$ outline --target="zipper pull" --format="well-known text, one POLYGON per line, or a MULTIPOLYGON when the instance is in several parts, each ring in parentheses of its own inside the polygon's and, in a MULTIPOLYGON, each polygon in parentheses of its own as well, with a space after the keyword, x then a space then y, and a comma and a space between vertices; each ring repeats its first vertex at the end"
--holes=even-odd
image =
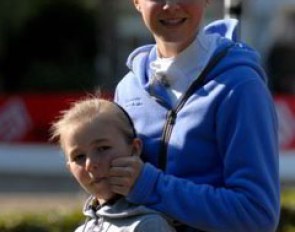
POLYGON ((168 118, 169 122, 170 125, 174 125, 176 120, 177 114, 174 110, 170 110, 168 114, 168 118))

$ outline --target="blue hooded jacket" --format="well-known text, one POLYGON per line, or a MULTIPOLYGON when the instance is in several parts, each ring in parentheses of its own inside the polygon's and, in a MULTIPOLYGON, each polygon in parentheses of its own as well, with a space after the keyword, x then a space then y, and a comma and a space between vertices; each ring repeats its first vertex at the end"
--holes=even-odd
MULTIPOLYGON (((275 231, 279 220, 280 202, 278 162, 278 156, 277 119, 272 97, 267 87, 265 75, 259 63, 259 56, 253 49, 224 37, 227 28, 220 21, 212 27, 206 27, 207 33, 218 33, 218 25, 222 25, 222 32, 215 54, 229 44, 233 44, 227 55, 208 75, 203 86, 192 94, 178 114, 168 144, 166 170, 160 170, 158 160, 161 137, 167 113, 170 109, 169 105, 160 104, 149 92, 149 81, 146 70, 151 54, 155 52, 155 45, 147 45, 136 50, 129 56, 128 65, 130 71, 119 83, 116 90, 115 99, 130 115, 133 120, 139 136, 145 142, 142 157, 145 162, 144 167, 133 188, 127 198, 131 202, 144 205, 164 213, 172 218, 193 228, 204 231, 265 232, 275 231)), ((166 97, 159 92, 159 97, 166 97)))

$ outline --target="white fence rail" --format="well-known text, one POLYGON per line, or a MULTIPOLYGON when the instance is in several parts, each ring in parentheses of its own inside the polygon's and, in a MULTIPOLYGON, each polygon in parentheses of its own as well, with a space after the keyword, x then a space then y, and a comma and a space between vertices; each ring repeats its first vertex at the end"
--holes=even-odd
POLYGON ((68 172, 66 168, 63 154, 56 146, 40 144, 36 145, 18 144, 0 144, 0 173, 11 174, 34 174, 38 175, 42 174, 55 176, 56 175, 68 175, 68 172))
MULTIPOLYGON (((20 144, 16 145, 6 144, 0 144, 0 173, 11 174, 33 174, 40 175, 40 174, 56 176, 65 175, 69 175, 69 174, 65 166, 64 156, 62 152, 55 146, 51 145, 34 145, 20 144)), ((287 182, 292 181, 290 182, 295 182, 295 151, 291 151, 280 155, 280 176, 282 181, 287 182)))

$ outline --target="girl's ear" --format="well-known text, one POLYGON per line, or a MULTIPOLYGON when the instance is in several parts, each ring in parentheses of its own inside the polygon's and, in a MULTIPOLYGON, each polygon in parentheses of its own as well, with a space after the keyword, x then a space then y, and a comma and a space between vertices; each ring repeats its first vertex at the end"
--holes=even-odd
POLYGON ((133 0, 134 5, 137 10, 137 11, 141 12, 140 4, 139 1, 141 0, 133 0))
POLYGON ((141 155, 142 151, 142 144, 143 144, 141 139, 137 138, 135 138, 132 143, 132 150, 133 148, 132 153, 132 155, 139 156, 141 155))
POLYGON ((69 161, 67 161, 66 164, 66 166, 69 172, 71 172, 69 161))
POLYGON ((72 177, 73 175, 70 164, 69 165, 69 161, 66 161, 66 167, 69 172, 71 175, 72 177))

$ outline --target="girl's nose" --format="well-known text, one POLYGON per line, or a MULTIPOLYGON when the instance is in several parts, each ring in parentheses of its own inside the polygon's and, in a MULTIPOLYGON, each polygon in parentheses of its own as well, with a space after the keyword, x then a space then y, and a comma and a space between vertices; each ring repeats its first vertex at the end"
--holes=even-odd
POLYGON ((98 169, 102 164, 102 160, 96 155, 97 156, 93 155, 89 155, 91 156, 88 156, 86 160, 85 169, 88 171, 92 171, 98 169))
POLYGON ((180 0, 165 0, 167 1, 163 1, 165 2, 163 8, 167 10, 168 9, 175 9, 179 8, 179 4, 180 0))

